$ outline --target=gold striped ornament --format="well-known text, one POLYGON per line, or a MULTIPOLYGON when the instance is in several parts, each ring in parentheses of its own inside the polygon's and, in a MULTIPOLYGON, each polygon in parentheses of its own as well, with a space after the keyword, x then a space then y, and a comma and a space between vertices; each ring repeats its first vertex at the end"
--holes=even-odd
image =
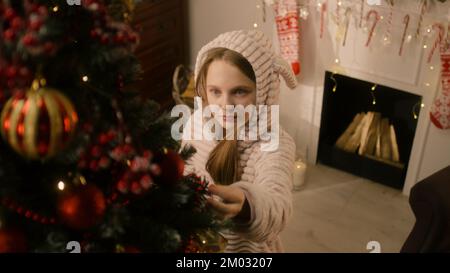
POLYGON ((78 116, 72 102, 65 96, 61 94, 58 90, 47 87, 45 78, 36 78, 23 98, 15 97, 10 98, 5 104, 0 117, 1 126, 0 131, 2 136, 9 145, 19 154, 28 159, 37 160, 37 159, 44 160, 50 158, 63 149, 70 140, 75 130, 78 120, 78 116))

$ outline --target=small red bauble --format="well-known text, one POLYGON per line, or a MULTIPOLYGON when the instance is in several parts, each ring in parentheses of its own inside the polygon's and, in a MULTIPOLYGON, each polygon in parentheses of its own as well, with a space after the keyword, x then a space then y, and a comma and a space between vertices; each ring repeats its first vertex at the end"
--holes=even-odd
POLYGON ((100 222, 105 212, 106 206, 106 201, 103 193, 99 188, 92 184, 81 185, 72 190, 69 189, 61 195, 58 204, 58 213, 62 222, 71 228, 79 230, 89 229, 100 222))
POLYGON ((0 228, 0 253, 21 253, 26 252, 27 249, 25 236, 23 232, 18 229, 10 227, 8 228, 0 228))

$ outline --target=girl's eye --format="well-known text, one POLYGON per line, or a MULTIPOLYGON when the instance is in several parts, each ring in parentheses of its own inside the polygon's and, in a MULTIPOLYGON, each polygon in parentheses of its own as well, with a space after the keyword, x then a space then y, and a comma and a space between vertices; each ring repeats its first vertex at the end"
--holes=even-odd
POLYGON ((217 96, 220 95, 221 92, 219 90, 215 89, 210 89, 210 92, 215 95, 217 96))
POLYGON ((247 94, 247 91, 242 89, 239 89, 234 92, 235 94, 235 95, 239 96, 243 96, 247 94))

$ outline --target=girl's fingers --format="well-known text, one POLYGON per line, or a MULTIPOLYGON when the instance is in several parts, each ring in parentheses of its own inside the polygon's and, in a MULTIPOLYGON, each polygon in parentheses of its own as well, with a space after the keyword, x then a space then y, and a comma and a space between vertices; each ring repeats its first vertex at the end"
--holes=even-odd
POLYGON ((222 203, 223 202, 218 201, 211 197, 209 197, 208 199, 207 197, 207 202, 217 211, 222 214, 227 214, 229 213, 229 209, 226 204, 222 203))
POLYGON ((208 189, 211 193, 216 195, 220 197, 225 201, 229 203, 238 203, 242 202, 242 198, 237 191, 237 189, 229 186, 215 185, 217 184, 211 184, 208 189))
POLYGON ((238 213, 237 208, 235 204, 226 204, 215 199, 211 197, 210 196, 207 200, 208 204, 217 212, 221 214, 224 218, 229 217, 233 217, 238 213))

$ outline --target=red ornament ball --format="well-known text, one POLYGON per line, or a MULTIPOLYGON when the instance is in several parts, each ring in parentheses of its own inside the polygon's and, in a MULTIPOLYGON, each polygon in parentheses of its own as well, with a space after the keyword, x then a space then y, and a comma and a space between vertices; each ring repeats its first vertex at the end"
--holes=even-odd
POLYGON ((18 229, 10 227, 8 228, 0 228, 0 253, 21 253, 26 252, 27 248, 26 244, 27 245, 25 236, 23 232, 18 229))
POLYGON ((12 78, 16 77, 16 76, 18 72, 18 68, 15 66, 12 65, 8 67, 7 66, 6 73, 7 78, 12 78))
POLYGON ((5 8, 4 15, 3 13, 5 19, 8 20, 12 20, 15 16, 16 18, 16 12, 11 8, 7 8, 6 10, 5 8))
POLYGON ((60 196, 58 203, 58 214, 63 223, 73 229, 80 230, 88 229, 99 223, 105 213, 106 205, 106 201, 103 193, 99 188, 92 184, 82 185, 72 190, 69 189, 60 196))
POLYGON ((17 16, 13 18, 11 22, 11 27, 15 30, 19 30, 23 25, 23 20, 18 16, 17 16))
POLYGON ((5 30, 3 34, 3 36, 6 41, 10 41, 14 40, 16 36, 16 32, 14 30, 10 28, 10 29, 5 30))
POLYGON ((55 44, 51 42, 45 42, 44 47, 44 52, 49 55, 50 55, 54 54, 57 48, 55 44))
POLYGON ((114 41, 116 44, 120 44, 124 42, 125 40, 125 35, 122 33, 121 32, 117 33, 114 37, 114 41))
POLYGON ((41 27, 43 24, 42 20, 41 20, 38 18, 34 19, 32 19, 29 24, 29 28, 34 31, 38 31, 41 27))
POLYGON ((38 40, 35 34, 30 32, 30 33, 25 34, 22 39, 23 44, 26 46, 35 46, 37 44, 38 40))
MULTIPOLYGON (((24 96, 18 95, 12 97, 4 104, 0 117, 0 132, 5 141, 19 154, 28 159, 35 160, 45 160, 55 155, 66 147, 75 131, 78 120, 78 116, 72 102, 58 90, 46 87, 44 79, 35 79, 31 88, 26 92, 24 96)), ((11 77, 21 73, 17 67, 12 66, 6 69, 7 77, 11 77)))
POLYGON ((25 78, 29 78, 31 76, 31 72, 30 71, 27 67, 23 66, 19 68, 18 73, 19 76, 25 78))
POLYGON ((155 162, 160 166, 161 172, 157 180, 162 184, 169 185, 173 185, 177 183, 183 176, 184 170, 184 162, 180 155, 176 152, 172 150, 165 150, 159 153, 155 157, 155 162))

